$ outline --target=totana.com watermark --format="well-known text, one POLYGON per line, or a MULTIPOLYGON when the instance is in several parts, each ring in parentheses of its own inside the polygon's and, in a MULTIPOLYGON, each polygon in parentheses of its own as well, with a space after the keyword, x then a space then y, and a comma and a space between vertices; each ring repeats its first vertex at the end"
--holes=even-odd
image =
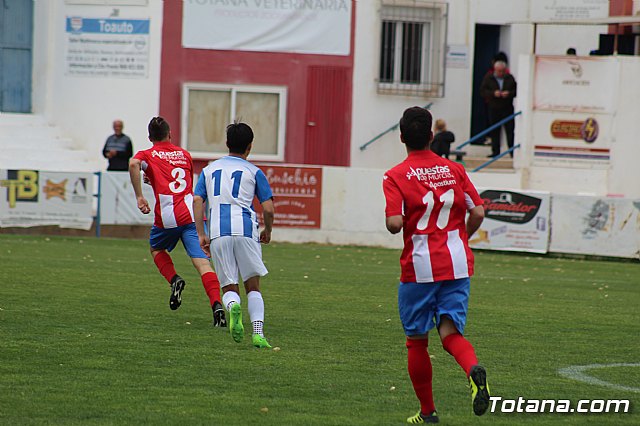
POLYGON ((569 400, 548 400, 526 399, 519 396, 517 400, 509 399, 504 399, 498 396, 492 396, 490 399, 490 412, 511 413, 628 413, 630 410, 630 400, 579 400, 575 405, 569 400))

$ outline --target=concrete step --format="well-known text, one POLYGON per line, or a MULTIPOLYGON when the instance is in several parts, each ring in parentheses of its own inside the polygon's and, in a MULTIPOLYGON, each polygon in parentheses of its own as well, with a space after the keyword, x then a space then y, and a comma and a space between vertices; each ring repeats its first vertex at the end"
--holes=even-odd
MULTIPOLYGON (((508 169, 513 170, 513 160, 510 156, 506 156, 497 160, 489 165, 484 168, 486 169, 508 169)), ((464 159, 465 168, 468 170, 472 170, 480 166, 491 159, 486 157, 479 157, 465 156, 464 159)))
POLYGON ((5 169, 28 169, 58 171, 95 171, 100 170, 100 164, 93 158, 88 158, 86 151, 66 149, 25 149, 12 147, 0 150, 0 168, 5 169))

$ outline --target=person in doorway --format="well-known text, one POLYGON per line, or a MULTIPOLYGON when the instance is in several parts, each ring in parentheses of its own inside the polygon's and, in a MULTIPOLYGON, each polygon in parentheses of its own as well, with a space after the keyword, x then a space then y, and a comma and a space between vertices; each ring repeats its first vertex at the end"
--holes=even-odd
MULTIPOLYGON (((514 113, 513 100, 517 94, 517 84, 515 79, 511 74, 507 72, 507 64, 502 61, 495 61, 493 73, 485 76, 480 87, 480 95, 487 101, 488 111, 489 125, 492 126, 508 117, 514 113)), ((495 157, 499 155, 501 151, 501 128, 504 127, 509 148, 514 147, 514 134, 515 124, 513 119, 494 129, 491 133, 491 142, 492 152, 489 157, 495 157)))
POLYGON ((128 171, 128 163, 133 154, 133 149, 131 139, 127 135, 123 133, 123 120, 115 120, 113 123, 114 134, 108 137, 103 148, 103 156, 108 159, 108 171, 128 171))

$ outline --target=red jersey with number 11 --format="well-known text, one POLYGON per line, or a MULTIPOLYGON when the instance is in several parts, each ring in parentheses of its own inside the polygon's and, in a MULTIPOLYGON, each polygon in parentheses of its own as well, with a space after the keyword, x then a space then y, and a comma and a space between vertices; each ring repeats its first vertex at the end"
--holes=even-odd
POLYGON ((386 217, 403 215, 403 225, 404 249, 401 256, 401 281, 426 283, 470 277, 473 273, 473 255, 468 245, 468 237, 466 231, 466 215, 467 211, 483 203, 462 165, 438 156, 429 150, 411 152, 403 162, 386 172, 384 176, 383 187, 386 200, 386 217))
POLYGON ((154 226, 161 228, 173 228, 194 223, 193 206, 193 165, 191 156, 187 151, 167 141, 155 143, 152 148, 138 152, 134 157, 142 162, 142 168, 149 179, 155 195, 154 226))

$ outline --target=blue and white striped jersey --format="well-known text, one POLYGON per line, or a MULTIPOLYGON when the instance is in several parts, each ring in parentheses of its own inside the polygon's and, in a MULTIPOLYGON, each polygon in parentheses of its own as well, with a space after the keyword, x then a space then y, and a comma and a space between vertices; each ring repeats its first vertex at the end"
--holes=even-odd
POLYGON ((209 203, 209 237, 213 239, 223 236, 242 236, 259 240, 257 215, 252 206, 254 197, 257 197, 260 203, 272 198, 272 192, 265 174, 256 166, 241 158, 233 156, 227 156, 213 162, 203 169, 193 193, 209 203))

